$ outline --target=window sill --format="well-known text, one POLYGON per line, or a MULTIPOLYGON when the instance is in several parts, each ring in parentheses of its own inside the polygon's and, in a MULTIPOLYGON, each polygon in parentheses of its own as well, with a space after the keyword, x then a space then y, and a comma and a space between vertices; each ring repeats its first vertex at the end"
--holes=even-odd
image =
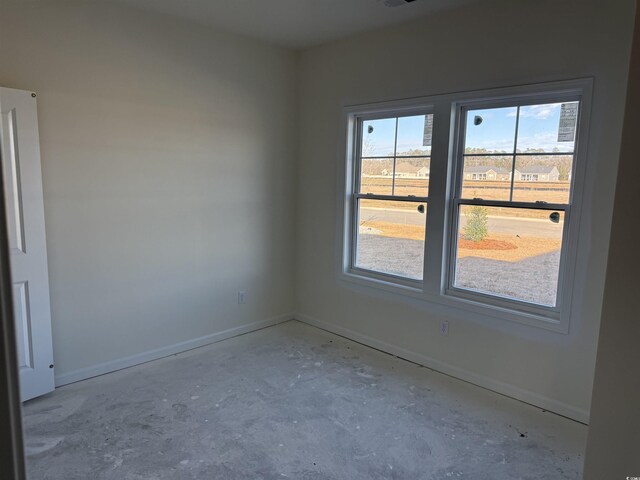
POLYGON ((344 271, 338 274, 339 281, 362 287, 366 290, 376 289, 384 291, 392 295, 395 299, 409 303, 417 303, 421 306, 437 305, 444 308, 446 314, 455 317, 464 312, 465 319, 482 321, 488 318, 506 322, 514 323, 551 331, 562 334, 568 334, 568 322, 561 319, 534 313, 486 303, 455 292, 432 293, 421 288, 397 283, 393 281, 366 275, 360 272, 344 271))

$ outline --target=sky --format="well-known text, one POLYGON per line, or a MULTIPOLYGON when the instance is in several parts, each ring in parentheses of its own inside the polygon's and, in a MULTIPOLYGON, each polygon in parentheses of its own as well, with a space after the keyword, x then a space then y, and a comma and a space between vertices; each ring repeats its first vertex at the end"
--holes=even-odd
MULTIPOLYGON (((385 119, 367 121, 363 123, 363 156, 383 156, 388 155, 393 156, 394 149, 396 118, 387 118, 385 119), (373 126, 373 133, 368 133, 368 126, 373 126)), ((425 115, 417 115, 419 116, 398 117, 398 145, 397 149, 398 153, 406 152, 417 149, 429 152, 431 148, 423 146, 423 142, 425 115)))
MULTIPOLYGON (((467 129, 465 143, 466 148, 483 148, 489 151, 513 152, 517 112, 517 107, 507 107, 481 110, 470 110, 467 114, 467 129), (473 125, 475 116, 483 117, 480 125, 473 125)), ((557 142, 560 119, 561 103, 521 106, 518 130, 518 150, 522 151, 530 148, 543 149, 550 152, 556 148, 562 152, 573 152, 575 142, 557 142)), ((394 149, 396 118, 382 119, 363 122, 363 156, 376 156, 393 155, 394 149), (373 131, 369 133, 369 126, 373 127, 373 131)), ((398 117, 398 153, 416 149, 429 151, 431 149, 423 145, 425 115, 398 117)))

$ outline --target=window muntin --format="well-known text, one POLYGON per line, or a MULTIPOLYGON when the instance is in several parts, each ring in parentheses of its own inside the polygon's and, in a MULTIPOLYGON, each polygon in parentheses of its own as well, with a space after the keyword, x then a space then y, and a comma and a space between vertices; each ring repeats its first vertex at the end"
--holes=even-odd
MULTIPOLYGON (((564 219, 570 211, 571 179, 575 154, 575 130, 572 137, 566 133, 578 126, 561 118, 562 103, 517 104, 496 108, 461 107, 461 130, 464 134, 458 160, 460 177, 453 200, 454 207, 450 273, 449 288, 492 296, 554 310, 559 308, 560 273, 565 225, 564 219), (486 173, 487 179, 481 179, 475 174, 486 173)), ((567 102, 577 112, 579 101, 567 102)))
POLYGON ((357 118, 358 147, 356 162, 358 175, 352 200, 354 213, 352 221, 353 245, 350 264, 353 268, 405 278, 410 281, 421 281, 423 277, 426 225, 426 210, 430 178, 432 113, 427 112, 417 115, 391 115, 381 118, 367 119, 357 118))

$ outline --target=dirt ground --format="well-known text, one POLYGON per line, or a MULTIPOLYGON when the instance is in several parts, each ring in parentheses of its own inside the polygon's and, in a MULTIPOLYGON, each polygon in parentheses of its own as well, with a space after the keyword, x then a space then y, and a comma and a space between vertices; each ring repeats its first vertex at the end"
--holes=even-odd
MULTIPOLYGON (((547 236, 519 235, 490 232, 482 242, 473 242, 460 237, 458 241, 457 259, 454 286, 545 305, 554 305, 556 301, 556 290, 558 278, 561 239, 547 236)), ((423 274, 425 226, 372 220, 363 223, 360 227, 356 265, 369 269, 421 280, 423 274)), ((569 182, 515 182, 514 187, 514 200, 531 202, 541 200, 551 203, 568 203, 569 182)), ((465 182, 463 191, 464 197, 508 200, 510 182, 465 182)), ((395 195, 428 196, 428 180, 416 178, 396 178, 395 195)), ((548 218, 550 211, 491 207, 490 215, 525 218, 548 218)), ((363 177, 364 182, 360 191, 378 194, 391 194, 391 178, 375 177, 363 177)), ((410 211, 414 212, 418 203, 384 201, 384 208, 410 211)), ((359 205, 364 208, 380 208, 382 201, 363 199, 359 205)), ((463 215, 467 207, 462 206, 463 215)))
MULTIPOLYGON (((515 182, 513 201, 529 202, 542 201, 549 203, 559 203, 564 204, 568 203, 570 186, 569 182, 515 182)), ((502 181, 465 181, 463 187, 463 198, 481 198, 487 200, 509 200, 509 194, 510 182, 502 181)), ((410 195, 428 197, 428 180, 419 178, 396 178, 395 185, 395 195, 410 195)), ((385 195, 392 195, 392 179, 388 177, 362 177, 363 183, 361 187, 361 192, 385 195)), ((492 208, 494 213, 506 216, 513 216, 535 218, 544 218, 549 212, 521 209, 492 208)), ((390 202, 386 202, 389 208, 405 208, 410 209, 415 208, 413 204, 405 202, 390 202)), ((368 200, 362 200, 362 205, 367 206, 368 200)))
MULTIPOLYGON (((514 201, 533 201, 542 200, 551 203, 567 203, 570 186, 570 182, 531 182, 515 181, 514 186, 514 201)), ((510 181, 463 181, 463 197, 468 198, 478 197, 485 199, 509 200, 510 181)), ((406 178, 400 177, 395 179, 395 195, 405 195, 428 196, 428 178, 406 178)), ((392 195, 392 177, 376 177, 362 176, 361 192, 386 195, 392 195)))
MULTIPOLYGON (((480 250, 460 250, 455 273, 455 286, 481 292, 489 293, 534 303, 553 306, 556 301, 556 290, 558 278, 560 252, 559 248, 551 249, 549 245, 545 248, 530 249, 528 255, 524 255, 522 249, 496 251, 480 250), (510 256, 509 252, 521 252, 510 256)), ((387 236, 361 232, 358 242, 357 266, 368 269, 416 279, 423 279, 424 242, 416 239, 387 236)))
MULTIPOLYGON (((481 258, 499 260, 511 262, 516 262, 539 255, 555 252, 561 248, 561 241, 557 239, 540 237, 520 237, 512 235, 491 234, 482 242, 476 242, 460 239, 458 245, 458 257, 462 258, 470 256, 481 258)), ((425 240, 425 227, 384 222, 367 222, 361 228, 361 232, 394 238, 417 240, 425 240)))

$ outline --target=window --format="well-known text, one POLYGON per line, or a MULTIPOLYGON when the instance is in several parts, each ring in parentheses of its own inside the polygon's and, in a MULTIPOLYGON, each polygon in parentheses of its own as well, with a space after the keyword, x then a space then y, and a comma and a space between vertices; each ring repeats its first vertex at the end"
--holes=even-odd
POLYGON ((425 244, 426 209, 428 196, 431 150, 429 137, 432 115, 427 113, 417 115, 393 116, 358 120, 358 135, 356 191, 352 199, 357 226, 354 232, 354 256, 352 264, 353 268, 402 277, 411 280, 422 280, 425 244))
POLYGON ((566 332, 572 289, 571 276, 576 262, 577 226, 577 200, 581 191, 585 154, 577 147, 585 134, 591 82, 583 80, 471 93, 455 94, 352 108, 347 111, 348 125, 343 252, 340 271, 345 279, 469 311, 566 332))
POLYGON ((565 218, 568 210, 571 190, 569 176, 573 163, 579 101, 532 103, 526 97, 493 107, 485 102, 481 108, 466 106, 460 108, 462 143, 458 148, 458 168, 495 168, 508 173, 513 181, 480 188, 471 182, 461 182, 454 197, 454 228, 450 287, 552 308, 556 308, 565 218), (552 182, 549 175, 558 171, 552 182), (525 185, 537 181, 537 186, 525 185), (565 135, 561 127, 570 133, 565 135))

